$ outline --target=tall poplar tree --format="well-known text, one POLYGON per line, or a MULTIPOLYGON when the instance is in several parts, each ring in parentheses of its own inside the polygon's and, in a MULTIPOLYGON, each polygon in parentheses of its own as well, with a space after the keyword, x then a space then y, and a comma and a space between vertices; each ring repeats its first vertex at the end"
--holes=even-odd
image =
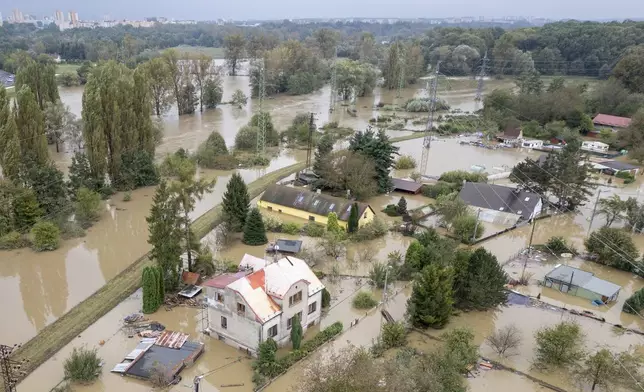
POLYGON ((38 105, 40 110, 44 110, 46 102, 56 102, 59 98, 59 94, 55 76, 56 70, 55 64, 48 60, 37 61, 32 59, 28 59, 20 67, 17 72, 15 79, 15 87, 17 92, 24 86, 30 87, 35 96, 38 105))
POLYGON ((4 176, 16 183, 19 179, 21 157, 20 144, 17 127, 14 116, 10 115, 8 121, 2 129, 2 141, 4 144, 2 148, 2 156, 0 156, 0 163, 2 167, 4 176))
POLYGON ((44 165, 49 159, 48 154, 47 143, 44 126, 44 119, 43 114, 36 101, 34 94, 28 86, 24 86, 18 92, 16 101, 18 106, 13 110, 16 114, 16 125, 18 126, 22 157, 28 161, 35 164, 44 165))
POLYGON ((101 178, 108 174, 113 184, 122 185, 122 173, 123 154, 130 152, 145 151, 150 155, 154 154, 154 142, 149 91, 145 73, 139 70, 135 72, 112 60, 95 68, 85 88, 83 99, 83 117, 84 125, 83 132, 86 145, 86 151, 93 176, 101 178))
POLYGON ((168 65, 163 58, 156 57, 140 65, 141 70, 147 74, 151 95, 151 100, 154 112, 158 116, 166 112, 169 108, 172 101, 172 81, 168 65))
POLYGON ((149 236, 148 243, 152 244, 151 256, 156 262, 161 272, 164 286, 170 289, 175 288, 179 282, 180 258, 182 250, 181 244, 182 234, 180 227, 180 212, 178 204, 165 181, 158 185, 154 196, 150 214, 146 219, 149 227, 149 236))
POLYGON ((241 232, 244 226, 246 218, 248 214, 250 206, 250 198, 247 187, 240 174, 235 172, 227 184, 226 192, 224 194, 222 204, 225 222, 229 225, 229 229, 236 232, 241 232))

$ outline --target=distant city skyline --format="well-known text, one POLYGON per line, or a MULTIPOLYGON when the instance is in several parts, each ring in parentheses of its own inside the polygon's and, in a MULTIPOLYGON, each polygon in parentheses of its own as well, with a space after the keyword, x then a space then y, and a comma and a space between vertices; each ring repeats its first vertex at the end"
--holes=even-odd
POLYGON ((427 2, 423 0, 382 1, 370 2, 363 0, 348 2, 344 0, 329 0, 322 2, 312 2, 289 0, 248 0, 244 2, 224 2, 216 4, 208 0, 159 1, 141 0, 112 0, 108 2, 89 2, 85 0, 54 0, 53 2, 40 0, 11 0, 10 4, 4 3, 0 11, 5 18, 12 15, 14 9, 19 9, 22 13, 39 17, 47 16, 53 18, 58 9, 66 15, 73 9, 84 20, 100 20, 106 15, 110 15, 112 19, 142 19, 146 17, 158 16, 177 19, 209 20, 224 19, 247 20, 269 20, 311 18, 421 18, 476 17, 499 17, 518 16, 554 19, 617 20, 644 17, 644 1, 614 0, 610 2, 594 0, 547 0, 525 3, 514 0, 492 0, 485 2, 470 0, 455 0, 448 2, 427 2))

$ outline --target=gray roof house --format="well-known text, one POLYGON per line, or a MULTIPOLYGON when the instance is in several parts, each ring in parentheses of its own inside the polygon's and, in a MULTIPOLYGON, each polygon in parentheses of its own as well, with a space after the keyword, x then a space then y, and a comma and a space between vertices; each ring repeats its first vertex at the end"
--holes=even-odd
POLYGON ((617 298, 621 289, 619 285, 595 277, 593 273, 585 271, 565 265, 559 264, 544 277, 543 285, 546 287, 556 289, 562 292, 570 294, 593 301, 598 300, 604 303, 614 302, 617 298))
POLYGON ((479 215, 479 219, 486 222, 504 225, 512 225, 521 220, 530 220, 537 216, 541 213, 543 205, 541 198, 538 194, 510 187, 480 182, 465 182, 459 194, 459 198, 467 204, 479 215))

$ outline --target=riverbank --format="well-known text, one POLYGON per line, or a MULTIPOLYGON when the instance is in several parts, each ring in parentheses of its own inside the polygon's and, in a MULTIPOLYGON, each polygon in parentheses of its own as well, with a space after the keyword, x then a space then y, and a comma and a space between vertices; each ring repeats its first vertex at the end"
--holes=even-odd
MULTIPOLYGON (((22 379, 32 372, 41 364, 95 322, 134 292, 140 285, 140 277, 143 269, 152 263, 148 252, 104 285, 100 289, 42 330, 33 338, 26 343, 12 355, 12 359, 19 361, 24 359, 29 361, 21 368, 26 373, 20 378, 22 379)), ((305 162, 300 162, 272 172, 247 185, 251 199, 258 196, 269 186, 305 168, 305 162)), ((217 204, 192 222, 192 229, 199 238, 203 237, 221 222, 221 205, 217 204)), ((423 137, 423 134, 414 134, 391 139, 393 143, 423 137)), ((5 390, 0 386, 0 392, 5 390)))

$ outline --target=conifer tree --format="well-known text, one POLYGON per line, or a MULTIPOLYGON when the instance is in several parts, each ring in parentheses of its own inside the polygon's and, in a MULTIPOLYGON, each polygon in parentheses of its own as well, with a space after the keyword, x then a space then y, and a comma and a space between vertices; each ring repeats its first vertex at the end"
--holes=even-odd
POLYGON ((331 211, 328 215, 327 226, 326 228, 328 232, 336 234, 339 234, 342 230, 338 222, 338 218, 336 213, 331 211))
POLYGON ((458 272, 456 274, 464 277, 465 282, 459 285, 461 288, 455 292, 455 304, 458 308, 481 310, 493 308, 506 302, 507 296, 504 287, 508 280, 508 277, 495 256, 483 248, 479 248, 475 252, 471 254, 467 263, 466 272, 462 274, 458 272))
POLYGON ((328 160, 329 156, 333 149, 333 141, 331 137, 328 133, 325 133, 319 141, 317 147, 314 157, 313 171, 317 176, 322 177, 323 167, 324 163, 328 160))
POLYGON ((10 115, 5 127, 1 130, 3 139, 0 141, 5 143, 2 149, 2 156, 0 156, 0 163, 2 166, 4 176, 16 183, 18 183, 20 171, 21 153, 17 127, 14 117, 10 115))
POLYGON ((405 198, 403 197, 401 197, 397 205, 397 213, 400 215, 406 215, 407 213, 407 203, 405 198))
POLYGON ((414 279, 412 294, 407 303, 407 312, 412 325, 419 328, 426 328, 430 327, 440 329, 446 325, 451 315, 453 302, 452 293, 452 287, 453 273, 450 267, 444 268, 434 264, 425 267, 419 275, 414 279))
POLYGON ((44 165, 48 160, 47 140, 45 135, 43 114, 40 109, 33 93, 28 86, 24 86, 18 93, 16 98, 17 108, 13 110, 16 114, 16 123, 19 133, 22 157, 29 162, 40 165, 44 165))
POLYGON ((348 233, 352 233, 358 230, 359 226, 359 207, 357 203, 354 203, 351 208, 347 226, 347 231, 348 233))
POLYGON ((229 226, 230 230, 237 232, 241 232, 243 230, 246 218, 248 215, 250 203, 250 198, 247 187, 240 174, 238 173, 234 173, 229 181, 225 192, 223 196, 222 206, 225 219, 229 226))
POLYGON ((168 188, 166 181, 160 183, 156 190, 153 200, 153 204, 149 215, 146 219, 149 227, 149 236, 148 243, 152 244, 151 256, 156 262, 160 270, 165 287, 169 289, 175 289, 179 281, 180 259, 182 249, 181 245, 182 233, 180 229, 180 212, 179 205, 168 188))
POLYGON ((264 225, 260 211, 256 208, 250 209, 250 211, 245 223, 244 229, 243 242, 248 245, 262 245, 268 242, 266 235, 266 231, 264 225))
POLYGON ((299 350, 303 336, 303 332, 300 318, 297 313, 293 318, 290 336, 292 344, 293 350, 299 350))
POLYGON ((160 300, 161 304, 163 304, 165 297, 165 282, 163 278, 163 272, 158 264, 155 268, 158 280, 157 284, 158 288, 158 297, 160 300))
POLYGON ((142 275, 143 304, 142 309, 143 313, 149 314, 150 313, 154 313, 160 306, 158 298, 159 294, 157 275, 154 267, 149 266, 144 268, 142 275))
POLYGON ((394 155, 398 154, 399 147, 393 145, 389 138, 382 129, 376 132, 370 128, 363 132, 358 132, 353 135, 350 141, 349 150, 360 153, 367 157, 372 159, 375 164, 376 178, 378 185, 378 193, 385 193, 391 190, 392 186, 390 175, 391 168, 395 165, 394 155))
POLYGON ((36 222, 43 212, 39 205, 34 190, 22 188, 16 195, 13 202, 14 226, 17 232, 27 232, 36 222))

